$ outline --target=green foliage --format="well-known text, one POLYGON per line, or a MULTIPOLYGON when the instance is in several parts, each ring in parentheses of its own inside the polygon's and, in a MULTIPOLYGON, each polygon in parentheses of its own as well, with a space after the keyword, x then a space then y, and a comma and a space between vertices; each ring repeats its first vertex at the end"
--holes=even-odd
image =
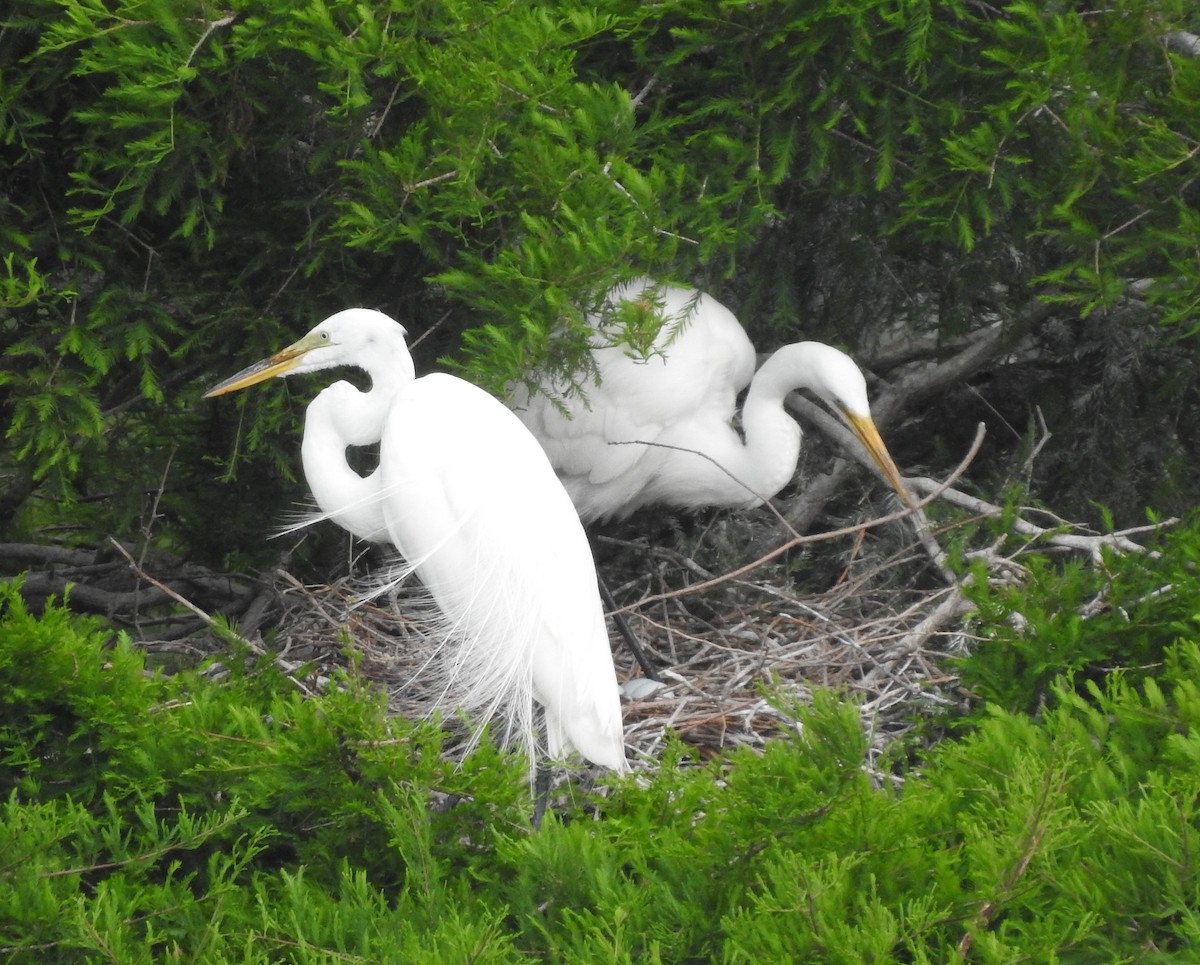
POLYGON ((1134 679, 1157 674, 1178 637, 1192 638, 1200 629, 1200 612, 1192 589, 1200 562, 1200 533, 1194 521, 1180 525, 1162 544, 1170 550, 1126 555, 1106 552, 1099 566, 1051 559, 1036 555, 1021 559, 1027 574, 1019 584, 990 585, 985 578, 976 580, 967 590, 978 610, 969 629, 978 642, 958 666, 965 688, 983 700, 1013 710, 1033 712, 1046 700, 1051 685, 1061 674, 1070 674, 1079 688, 1118 668, 1134 679))
MULTIPOLYGON (((1049 298, 1076 316, 1126 298, 1131 278, 1179 332, 1192 331, 1200 286, 1194 165, 1200 60, 1179 45, 1194 13, 1182 0, 1118 0, 1093 9, 1061 4, 801 3, 790 0, 511 3, 239 0, 218 10, 194 0, 18 0, 6 9, 0 53, 0 476, 0 526, 6 539, 140 532, 204 561, 254 550, 277 507, 296 499, 294 438, 309 387, 265 389, 231 403, 200 404, 201 389, 350 303, 378 306, 439 337, 419 349, 422 371, 439 355, 495 391, 540 364, 571 370, 588 342, 582 313, 616 277, 637 272, 727 283, 745 316, 794 323, 817 278, 838 296, 807 328, 843 340, 896 317, 863 297, 860 276, 897 273, 951 330, 999 287, 1049 298)), ((241 653, 203 673, 154 676, 128 641, 54 607, 31 616, 12 585, 0 592, 0 949, 13 960, 412 961, 954 960, 1148 961, 1196 957, 1197 676, 1194 529, 1181 530, 1158 557, 1107 558, 1097 570, 1030 559, 1023 588, 975 587, 980 644, 959 671, 981 703, 971 727, 882 790, 867 780, 859 714, 826 695, 804 712, 795 739, 699 767, 677 746, 644 786, 629 780, 600 803, 580 798, 533 836, 522 769, 486 746, 458 767, 443 760, 437 729, 385 718, 381 699, 352 677, 315 700, 241 653)))
POLYGON ((816 193, 832 205, 839 197, 876 194, 884 203, 870 209, 882 218, 874 230, 923 239, 928 247, 951 242, 967 253, 994 233, 1047 237, 1052 249, 1027 252, 1047 280, 1083 309, 1121 297, 1128 277, 1160 279, 1160 296, 1185 313, 1198 277, 1193 264, 1184 270, 1185 282, 1168 269, 1163 253, 1188 234, 1194 215, 1181 165, 1192 149, 1193 103, 1200 62, 1171 50, 1170 31, 1188 28, 1189 7, 1183 3, 1127 0, 1093 10, 1015 1, 998 10, 964 3, 817 4, 734 2, 720 8, 692 0, 643 18, 629 33, 640 62, 660 61, 663 119, 692 152, 692 170, 705 172, 727 211, 755 210, 750 201, 768 201, 779 216, 788 216, 786 186, 816 193))
POLYGON ((379 306, 403 318, 414 332, 441 325, 430 351, 496 392, 540 364, 574 370, 588 339, 582 313, 616 277, 647 271, 670 277, 730 279, 745 317, 794 323, 814 280, 834 271, 838 297, 807 328, 830 327, 843 342, 860 326, 890 323, 862 296, 860 274, 933 271, 942 326, 954 326, 997 284, 1051 295, 1077 311, 1114 303, 1136 277, 1165 320, 1191 326, 1200 278, 1193 252, 1197 218, 1190 179, 1200 62, 1171 39, 1189 26, 1190 6, 1178 0, 1120 0, 1095 11, 1040 4, 747 2, 571 3, 387 2, 242 0, 224 8, 172 0, 17 0, 5 15, 0 92, 0 402, 6 415, 4 524, 22 535, 40 530, 67 506, 81 534, 133 531, 145 515, 133 494, 154 490, 170 465, 162 538, 199 552, 240 494, 211 491, 215 474, 246 473, 248 485, 292 466, 296 410, 277 388, 235 405, 199 405, 200 389, 350 303, 379 306))
MULTIPOLYGON (((859 709, 825 692, 798 713, 795 736, 701 765, 679 744, 669 746, 657 770, 615 784, 603 800, 574 795, 535 833, 528 828, 528 784, 522 767, 485 745, 459 766, 442 759, 437 730, 385 718, 382 701, 351 678, 318 697, 303 697, 289 680, 236 654, 220 668, 167 678, 145 672, 135 648, 55 606, 33 617, 10 586, 0 600, 0 808, 0 947, 11 962, 79 961, 518 961, 1015 961, 1189 961, 1200 949, 1200 881, 1192 857, 1200 843, 1200 647, 1195 626, 1131 612, 1163 657, 1149 672, 1115 671, 1051 683, 1037 717, 988 704, 971 731, 928 750, 912 768, 880 787, 868 775, 859 709)), ((1124 568, 1113 576, 1113 587, 1139 576, 1124 568)))
POLYGON ((441 758, 438 731, 384 718, 380 697, 352 680, 318 700, 308 700, 289 682, 267 669, 242 672, 240 657, 230 661, 231 676, 217 684, 208 672, 165 678, 146 673, 139 653, 121 638, 111 642, 98 621, 81 620, 54 606, 40 619, 25 611, 16 586, 6 586, 0 599, 0 783, 5 799, 0 944, 7 954, 22 946, 31 962, 79 948, 109 948, 120 961, 149 961, 187 953, 208 960, 241 960, 239 949, 266 940, 250 960, 273 960, 293 927, 321 946, 348 951, 358 942, 417 961, 418 941, 387 921, 425 921, 417 933, 446 933, 444 947, 495 945, 494 927, 479 919, 457 928, 451 908, 459 849, 489 851, 492 825, 518 828, 528 820, 528 793, 523 767, 486 748, 459 768, 441 758), (450 826, 427 805, 431 787, 446 795, 482 794, 457 806, 450 826), (76 915, 54 921, 38 917, 51 908, 65 909, 85 893, 76 915), (416 904, 392 906, 380 895, 410 892, 416 904), (233 920, 241 932, 223 934, 233 920), (200 952, 211 943, 214 958, 200 952))

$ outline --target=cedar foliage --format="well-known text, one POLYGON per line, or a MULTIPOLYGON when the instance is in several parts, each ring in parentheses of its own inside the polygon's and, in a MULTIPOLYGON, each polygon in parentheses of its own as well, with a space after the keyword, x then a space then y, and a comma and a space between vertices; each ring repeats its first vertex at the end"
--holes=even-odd
MULTIPOLYGON (((10 586, 0 602, 0 781, 4 799, 0 833, 0 946, 9 961, 447 961, 813 961, 1168 961, 1189 959, 1200 949, 1199 881, 1192 856, 1200 842, 1200 651, 1193 584, 1177 587, 1179 619, 1129 619, 1155 646, 1159 662, 1120 670, 1088 664, 1047 684, 1036 715, 986 702, 959 735, 871 777, 857 708, 829 692, 795 711, 795 735, 703 765, 676 743, 651 778, 619 781, 601 798, 573 791, 533 833, 524 765, 484 745, 458 766, 441 758, 437 727, 386 718, 383 705, 352 673, 319 697, 303 696, 289 679, 244 657, 204 671, 165 676, 146 672, 139 652, 100 624, 55 606, 33 617, 10 586)), ((1162 557, 1114 560, 1107 578, 1071 572, 1037 587, 1031 602, 1073 599, 1082 585, 1106 580, 1128 589, 1197 553, 1200 535, 1193 527, 1164 541, 1162 557)), ((1111 628, 1089 621, 1073 644, 1091 654, 1111 628)), ((986 637, 1007 624, 982 605, 975 622, 986 637)))
MULTIPOLYGON (((1043 462, 1045 496, 1104 503, 1135 523, 1149 502, 1165 513, 1195 502, 1185 454, 1196 445, 1194 351, 1167 341, 1192 330, 1199 282, 1192 158, 1200 61, 1188 45, 1191 6, 1178 0, 1123 0, 1103 5, 747 2, 577 3, 382 2, 240 0, 219 10, 193 0, 16 0, 4 15, 0 101, 0 402, 6 421, 0 520, 10 541, 67 525, 77 541, 153 528, 155 539, 202 563, 245 549, 261 560, 261 490, 283 505, 299 498, 291 439, 301 411, 286 392, 257 392, 231 406, 198 403, 201 389, 350 303, 377 306, 434 335, 419 351, 420 371, 442 359, 494 391, 541 364, 573 369, 589 334, 581 314, 616 277, 645 272, 698 282, 735 306, 766 349, 803 334, 856 346, 896 331, 954 336, 995 320, 1025 349, 990 372, 996 391, 979 411, 995 425, 994 445, 1013 443, 1040 404, 1080 473, 1065 474, 1053 447, 1043 462), (1050 325, 1030 334, 1022 310, 1039 297, 1055 305, 1050 325)), ((955 427, 972 422, 977 394, 952 392, 922 420, 908 465, 961 451, 955 427)))

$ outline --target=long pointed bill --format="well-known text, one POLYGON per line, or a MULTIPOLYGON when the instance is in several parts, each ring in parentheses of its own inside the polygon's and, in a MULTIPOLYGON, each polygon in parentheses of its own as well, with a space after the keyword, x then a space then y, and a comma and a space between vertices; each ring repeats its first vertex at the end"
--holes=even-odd
POLYGON ((204 394, 204 398, 211 398, 255 385, 272 377, 283 376, 294 370, 301 358, 316 346, 307 336, 267 358, 255 363, 222 382, 204 394))
POLYGON ((850 426, 878 467, 885 479, 897 493, 906 507, 910 508, 914 507, 914 502, 904 483, 901 475, 883 441, 872 419, 868 416, 857 415, 842 411, 850 426))

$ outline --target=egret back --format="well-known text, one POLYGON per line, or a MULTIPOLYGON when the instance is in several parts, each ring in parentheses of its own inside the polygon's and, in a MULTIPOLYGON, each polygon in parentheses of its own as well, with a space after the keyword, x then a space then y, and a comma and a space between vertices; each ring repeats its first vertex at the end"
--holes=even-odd
POLYGON ((379 470, 383 516, 392 541, 415 569, 449 623, 452 651, 444 662, 448 702, 488 716, 498 713, 507 721, 509 736, 532 747, 534 698, 545 706, 550 754, 560 756, 569 744, 594 762, 619 770, 625 765, 619 697, 590 548, 576 511, 539 445, 511 412, 481 389, 452 376, 436 374, 419 378, 398 393, 384 423, 379 470))
POLYGON ((600 383, 586 386, 587 399, 567 398, 550 387, 531 398, 523 388, 514 395, 512 406, 544 447, 584 521, 624 517, 644 505, 660 501, 683 506, 753 504, 753 493, 729 479, 711 460, 720 460, 731 473, 741 469, 740 439, 732 426, 738 394, 752 381, 757 357, 751 342, 733 313, 711 296, 681 287, 658 285, 648 278, 614 288, 607 298, 611 304, 645 295, 659 301, 665 322, 656 339, 654 352, 644 360, 634 358, 621 346, 596 347, 592 353, 600 383), (663 446, 697 449, 710 457, 687 456, 663 446), (717 477, 717 486, 734 492, 721 498, 704 482, 717 477))

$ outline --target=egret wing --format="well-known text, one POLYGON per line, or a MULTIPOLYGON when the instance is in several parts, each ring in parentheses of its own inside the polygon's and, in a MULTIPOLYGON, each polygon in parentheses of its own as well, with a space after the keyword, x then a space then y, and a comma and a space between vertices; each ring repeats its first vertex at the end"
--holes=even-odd
POLYGON ((460 699, 468 708, 502 712, 516 733, 530 735, 533 697, 545 706, 551 734, 551 752, 560 752, 564 736, 592 761, 620 769, 624 764, 619 698, 590 549, 577 514, 541 447, 510 410, 477 387, 445 374, 420 378, 397 399, 385 425, 380 468, 386 492, 385 512, 390 532, 446 614, 459 643, 451 663, 472 689, 460 699), (525 682, 526 692, 513 700, 513 683, 525 682))

